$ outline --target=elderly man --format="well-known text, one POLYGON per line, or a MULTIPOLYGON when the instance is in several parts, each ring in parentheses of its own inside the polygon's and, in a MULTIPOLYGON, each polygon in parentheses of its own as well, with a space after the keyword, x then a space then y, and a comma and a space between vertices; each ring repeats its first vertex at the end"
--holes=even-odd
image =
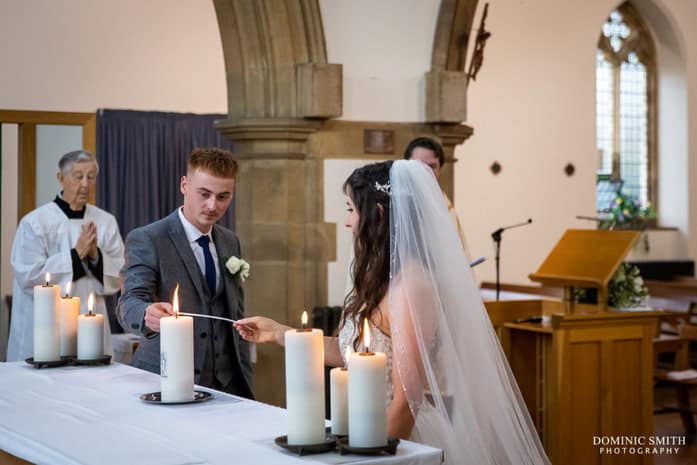
MULTIPOLYGON (((105 211, 87 203, 95 184, 99 168, 93 156, 85 151, 73 151, 62 156, 58 164, 57 178, 63 190, 53 201, 33 210, 20 221, 13 244, 11 260, 14 274, 12 315, 7 357, 8 361, 20 360, 33 356, 33 286, 44 283, 44 275, 51 272, 51 281, 60 285, 64 291, 67 283, 72 283, 72 295, 81 297, 81 313, 86 313, 87 300, 90 293, 95 293, 95 312, 103 314, 108 322, 103 295, 114 294, 119 288, 119 271, 123 264, 123 243, 115 218, 105 211)), ((104 324, 104 343, 105 353, 111 355, 112 349, 109 325, 104 324)))

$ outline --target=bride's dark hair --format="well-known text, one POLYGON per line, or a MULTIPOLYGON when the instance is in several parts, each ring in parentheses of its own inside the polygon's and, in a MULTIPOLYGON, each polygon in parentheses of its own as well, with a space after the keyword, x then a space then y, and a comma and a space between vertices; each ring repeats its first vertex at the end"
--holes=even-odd
POLYGON ((362 335, 363 327, 362 322, 367 317, 370 321, 388 290, 390 267, 390 213, 389 174, 393 161, 368 164, 353 171, 344 184, 342 191, 352 199, 359 216, 358 230, 354 242, 355 257, 350 272, 353 279, 353 288, 346 298, 340 327, 344 325, 347 319, 351 319, 359 332, 353 344, 355 351, 362 335))

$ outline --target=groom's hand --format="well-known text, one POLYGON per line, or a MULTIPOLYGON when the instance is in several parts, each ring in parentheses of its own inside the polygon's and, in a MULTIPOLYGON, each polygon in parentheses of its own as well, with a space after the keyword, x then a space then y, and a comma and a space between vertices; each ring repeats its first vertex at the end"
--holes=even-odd
POLYGON ((160 319, 174 314, 171 304, 166 302, 157 302, 147 306, 145 314, 145 325, 152 330, 156 332, 160 332, 160 319))

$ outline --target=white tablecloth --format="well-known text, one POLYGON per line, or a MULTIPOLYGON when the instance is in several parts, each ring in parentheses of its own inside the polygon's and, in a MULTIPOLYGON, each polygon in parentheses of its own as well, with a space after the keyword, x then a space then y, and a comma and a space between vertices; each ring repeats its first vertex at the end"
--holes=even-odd
POLYGON ((183 405, 152 405, 139 400, 139 395, 160 390, 159 376, 121 364, 97 367, 64 367, 38 370, 23 362, 0 363, 0 449, 35 464, 164 465, 222 464, 339 464, 343 463, 370 464, 409 464, 428 465, 441 463, 441 450, 406 441, 401 442, 396 456, 370 457, 332 453, 298 457, 276 446, 273 441, 275 437, 287 434, 286 410, 214 391, 214 399, 202 403, 183 405))

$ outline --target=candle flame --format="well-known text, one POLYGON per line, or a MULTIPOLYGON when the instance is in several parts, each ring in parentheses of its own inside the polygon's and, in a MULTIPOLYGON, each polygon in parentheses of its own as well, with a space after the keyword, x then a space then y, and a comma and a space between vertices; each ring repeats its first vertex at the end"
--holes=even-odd
POLYGON ((345 353, 345 365, 347 365, 351 356, 354 352, 353 348, 350 344, 346 346, 345 353))
POLYGON ((93 292, 92 291, 89 295, 88 300, 88 311, 90 314, 94 312, 95 297, 93 292))
POLYGON ((174 291, 172 303, 173 311, 175 314, 175 316, 178 316, 179 310, 179 297, 178 299, 179 284, 177 284, 174 291))
POLYGON ((49 273, 51 272, 47 272, 45 275, 45 279, 46 285, 49 285, 50 281, 51 274, 49 273))
POLYGON ((70 297, 71 289, 71 282, 68 282, 66 285, 66 296, 70 297))
POLYGON ((307 325, 308 320, 308 316, 307 311, 303 311, 301 319, 302 326, 304 329, 307 325))
POLYGON ((364 320, 363 327, 363 340, 366 353, 367 352, 369 352, 370 340, 370 331, 368 323, 368 319, 367 316, 364 320))

